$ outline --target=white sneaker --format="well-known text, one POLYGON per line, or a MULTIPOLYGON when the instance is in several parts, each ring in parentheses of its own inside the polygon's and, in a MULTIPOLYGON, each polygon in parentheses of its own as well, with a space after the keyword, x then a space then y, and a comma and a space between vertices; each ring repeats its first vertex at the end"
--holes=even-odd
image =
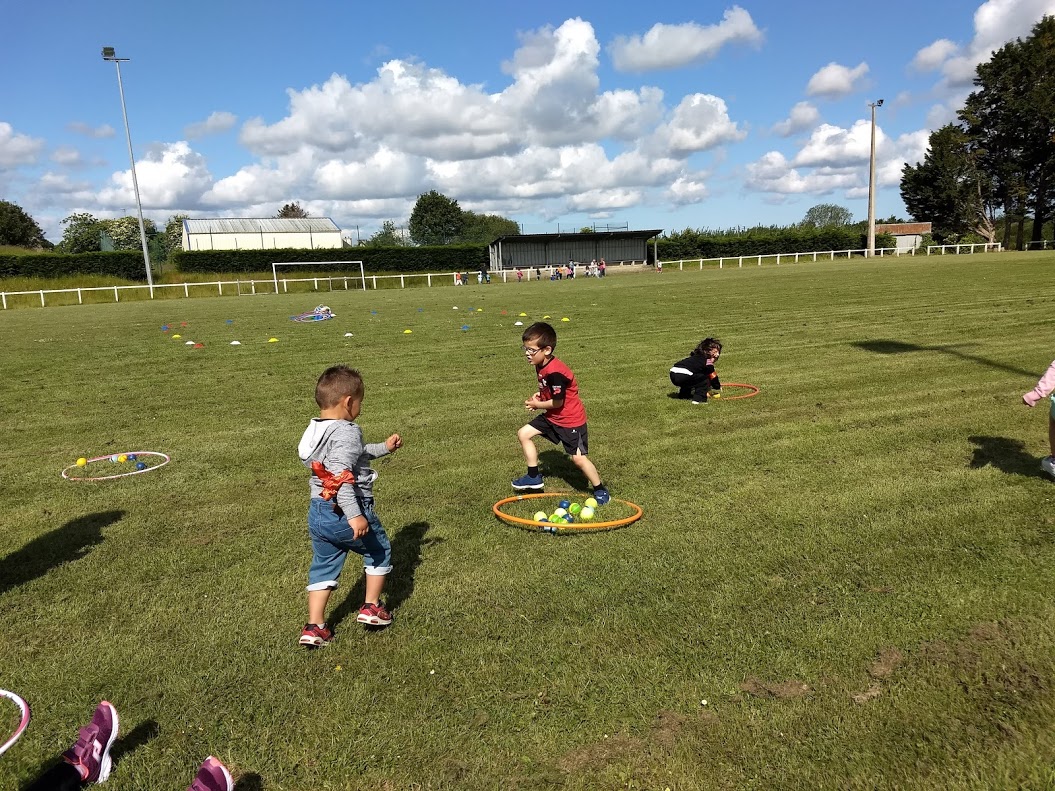
POLYGON ((1055 457, 1047 456, 1041 460, 1040 466, 1042 471, 1053 478, 1055 478, 1055 457))

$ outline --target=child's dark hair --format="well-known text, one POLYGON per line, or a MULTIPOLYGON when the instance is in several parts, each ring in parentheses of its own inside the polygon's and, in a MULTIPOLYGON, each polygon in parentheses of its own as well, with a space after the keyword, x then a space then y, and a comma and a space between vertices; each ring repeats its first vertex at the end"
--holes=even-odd
POLYGON ((690 356, 701 356, 707 358, 714 356, 713 352, 721 352, 722 348, 722 344, 720 340, 716 338, 709 337, 702 340, 691 353, 690 356))
POLYGON ((538 344, 539 348, 548 347, 555 349, 557 341, 557 337, 555 329, 549 324, 545 322, 536 322, 525 329, 522 335, 522 341, 527 342, 534 339, 538 344))
POLYGON ((360 372, 345 365, 336 365, 325 370, 318 379, 315 391, 315 399, 320 409, 326 409, 337 405, 341 399, 347 396, 351 396, 355 399, 361 399, 364 393, 363 381, 360 372))

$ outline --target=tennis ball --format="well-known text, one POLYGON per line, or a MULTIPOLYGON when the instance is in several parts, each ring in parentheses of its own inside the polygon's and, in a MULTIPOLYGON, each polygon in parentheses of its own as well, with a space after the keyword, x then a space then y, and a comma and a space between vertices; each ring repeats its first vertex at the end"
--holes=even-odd
POLYGON ((77 466, 84 467, 87 463, 87 459, 83 457, 79 458, 78 458, 76 462, 77 466))
POLYGON ((554 515, 562 517, 566 516, 568 513, 566 507, 560 506, 554 511, 554 515))
POLYGON ((116 454, 109 456, 109 460, 113 463, 117 463, 120 457, 116 454))
POLYGON ((579 515, 579 519, 585 522, 592 521, 595 515, 594 507, 586 506, 581 509, 579 515))
POLYGON ((598 507, 598 503, 594 497, 590 497, 585 500, 583 504, 585 508, 595 509, 598 507))
POLYGON ((145 462, 139 461, 141 462, 137 462, 135 466, 137 470, 142 470, 146 469, 147 466, 145 462))
POLYGON ((118 462, 123 463, 127 461, 128 457, 124 454, 120 454, 118 457, 118 462))
POLYGON ((136 454, 128 454, 128 457, 127 457, 129 461, 135 461, 137 457, 136 458, 136 454))
POLYGON ((564 519, 561 515, 553 514, 550 518, 550 523, 560 524, 564 524, 564 519))
POLYGON ((558 506, 559 508, 568 509, 570 505, 570 501, 566 499, 559 500, 558 506))
POLYGON ((563 518, 565 522, 570 524, 575 522, 575 518, 573 515, 569 514, 567 516, 563 517, 563 518))
POLYGON ((578 502, 574 503, 571 503, 567 508, 570 514, 575 515, 580 514, 582 507, 578 502))
POLYGON ((548 521, 548 515, 543 511, 538 511, 533 516, 533 520, 537 522, 548 521))

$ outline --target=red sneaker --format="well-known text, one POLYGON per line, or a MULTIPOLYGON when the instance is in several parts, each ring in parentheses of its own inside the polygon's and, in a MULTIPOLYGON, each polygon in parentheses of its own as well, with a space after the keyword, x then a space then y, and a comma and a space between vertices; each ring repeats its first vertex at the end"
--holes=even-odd
POLYGON ((328 645, 334 639, 334 634, 332 629, 324 625, 322 626, 310 623, 305 625, 298 644, 310 647, 320 647, 328 645))
POLYGON ((357 621, 363 624, 375 626, 386 626, 392 623, 393 618, 391 613, 380 603, 365 603, 360 609, 357 617, 357 621))
POLYGON ((234 787, 233 778, 225 766, 213 756, 209 756, 200 766, 194 781, 187 791, 233 791, 234 787))

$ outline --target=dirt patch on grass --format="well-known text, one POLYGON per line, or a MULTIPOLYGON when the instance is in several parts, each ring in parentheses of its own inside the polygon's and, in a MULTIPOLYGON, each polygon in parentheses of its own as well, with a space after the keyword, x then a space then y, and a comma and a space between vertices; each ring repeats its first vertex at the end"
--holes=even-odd
POLYGON ((801 681, 793 680, 778 682, 764 682, 755 677, 748 677, 740 686, 741 690, 756 697, 761 697, 781 699, 793 699, 802 697, 812 691, 810 686, 801 681))
POLYGON ((851 696, 854 703, 859 704, 864 704, 880 696, 882 692, 882 687, 877 683, 871 683, 867 689, 851 696))
POLYGON ((868 669, 868 674, 874 679, 884 679, 889 677, 903 660, 903 654, 896 648, 892 647, 888 647, 880 650, 877 657, 873 662, 868 669))

